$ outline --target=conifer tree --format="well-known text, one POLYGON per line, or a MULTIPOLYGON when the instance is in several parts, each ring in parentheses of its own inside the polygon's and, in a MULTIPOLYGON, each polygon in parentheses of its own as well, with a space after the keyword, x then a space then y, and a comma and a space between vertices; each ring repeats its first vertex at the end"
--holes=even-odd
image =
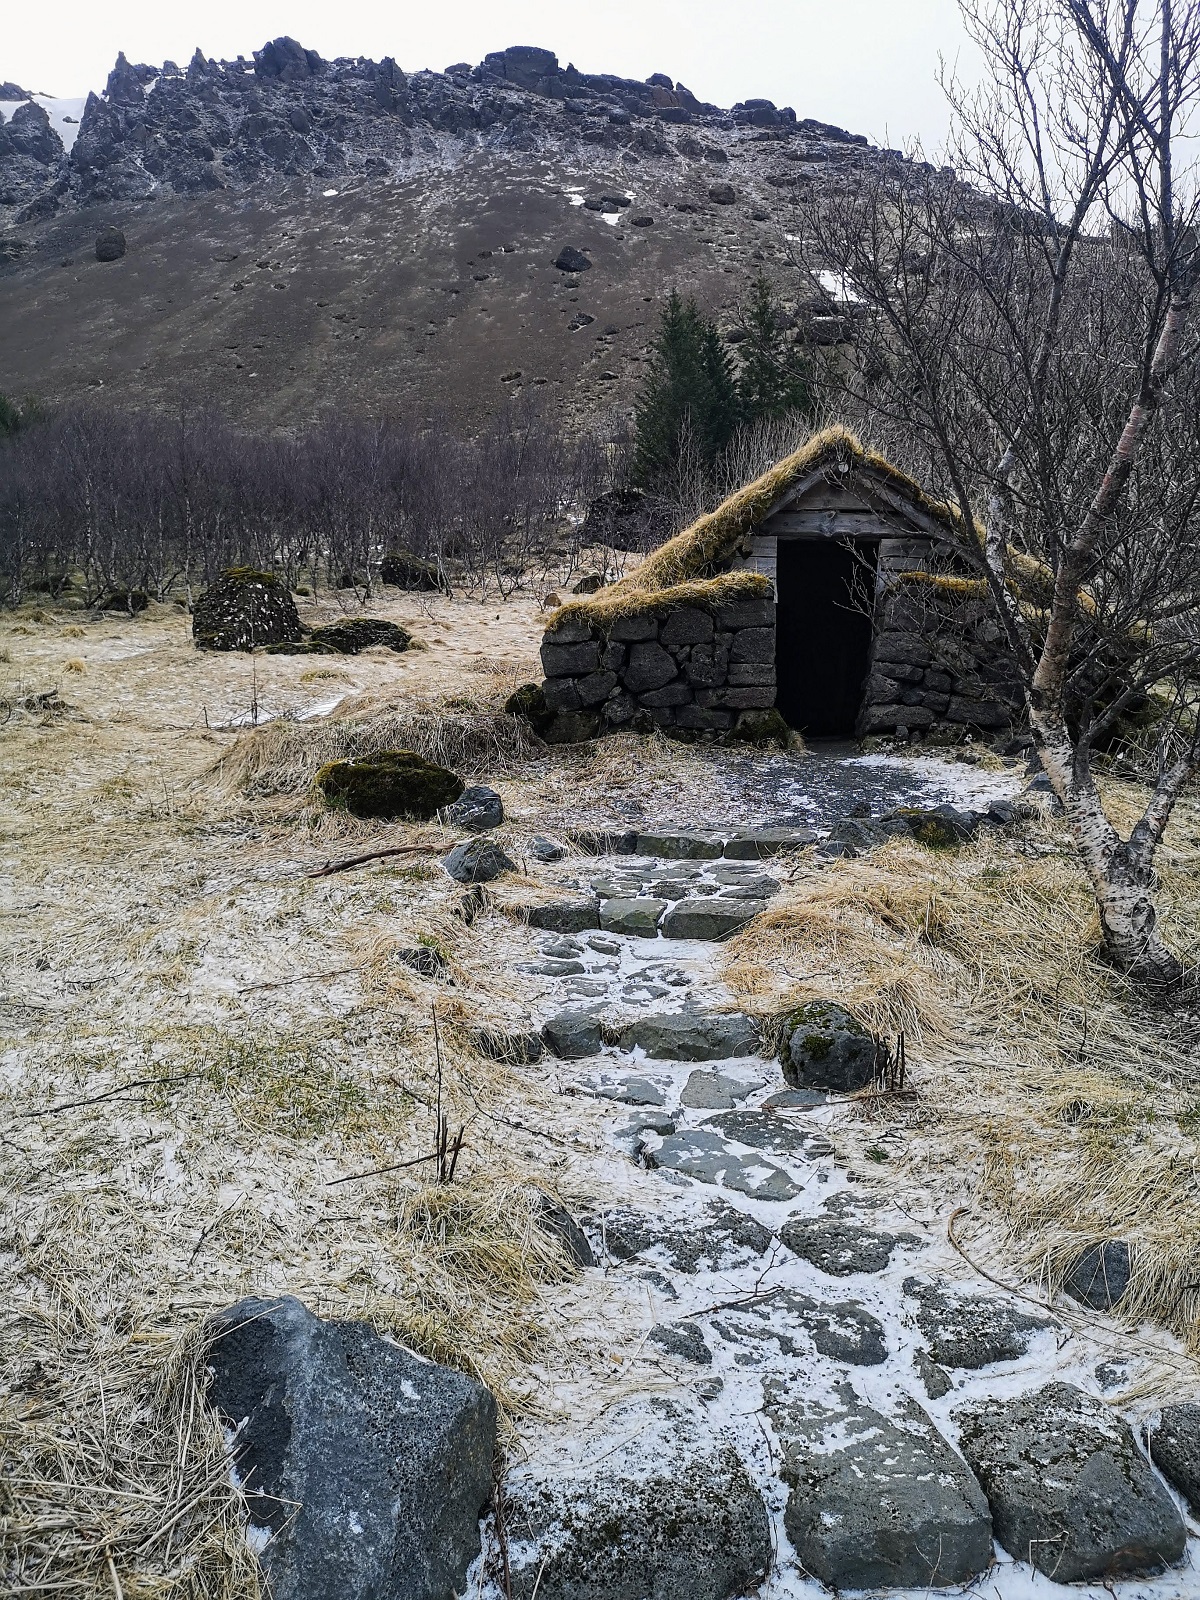
POLYGON ((731 363, 714 322, 702 313, 694 301, 672 291, 664 308, 659 330, 653 342, 649 371, 635 413, 635 481, 646 487, 669 476, 687 437, 698 447, 705 467, 709 470, 739 423, 737 387, 731 363))
POLYGON ((812 400, 810 375, 803 353, 787 339, 782 311, 768 277, 761 271, 751 285, 749 304, 743 314, 744 339, 740 348, 743 364, 736 381, 742 419, 749 424, 763 417, 808 410, 812 400))

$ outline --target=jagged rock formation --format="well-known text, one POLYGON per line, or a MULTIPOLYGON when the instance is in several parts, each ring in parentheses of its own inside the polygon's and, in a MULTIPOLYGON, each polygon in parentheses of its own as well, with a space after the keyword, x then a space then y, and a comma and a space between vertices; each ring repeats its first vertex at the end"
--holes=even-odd
POLYGON ((804 338, 833 343, 845 332, 841 309, 790 268, 783 231, 800 196, 856 183, 868 163, 900 158, 842 130, 755 99, 721 110, 660 73, 643 83, 560 65, 552 52, 521 46, 439 72, 405 73, 392 58, 326 60, 283 37, 246 59, 146 66, 119 57, 102 94, 89 96, 69 151, 43 105, 26 98, 0 126, 0 312, 6 385, 54 398, 101 385, 137 399, 174 402, 182 387, 256 420, 287 420, 341 401, 362 408, 399 403, 474 422, 494 411, 499 398, 562 383, 581 413, 628 403, 654 315, 645 308, 677 281, 721 311, 735 339, 735 308, 755 270, 777 270, 804 338), (129 240, 129 256, 101 285, 79 269, 102 223, 118 225, 129 240))

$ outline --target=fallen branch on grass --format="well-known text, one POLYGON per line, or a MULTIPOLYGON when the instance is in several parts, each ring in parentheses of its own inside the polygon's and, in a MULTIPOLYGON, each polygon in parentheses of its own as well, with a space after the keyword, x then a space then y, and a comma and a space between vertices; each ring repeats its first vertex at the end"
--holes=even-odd
POLYGON ((335 861, 327 861, 322 867, 308 871, 305 876, 309 878, 319 878, 335 874, 381 858, 413 854, 436 854, 439 847, 431 844, 388 847, 335 861))

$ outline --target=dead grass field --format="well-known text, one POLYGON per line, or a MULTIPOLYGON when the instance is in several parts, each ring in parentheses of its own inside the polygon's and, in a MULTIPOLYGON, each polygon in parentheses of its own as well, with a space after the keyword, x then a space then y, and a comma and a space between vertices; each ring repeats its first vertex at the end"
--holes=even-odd
MULTIPOLYGON (((558 1246, 533 1220, 541 1191, 579 1205, 603 1142, 603 1110, 559 1093, 552 1070, 485 1063, 465 1043, 472 1021, 524 1018, 529 1003, 512 968, 528 937, 496 911, 469 927, 453 913, 459 891, 436 865, 446 829, 364 824, 313 806, 307 780, 328 754, 405 737, 503 789, 516 860, 531 834, 643 815, 666 821, 699 802, 724 817, 711 754, 648 739, 545 753, 496 712, 509 688, 535 675, 540 617, 526 600, 491 607, 438 597, 376 608, 411 629, 427 649, 346 659, 198 655, 178 610, 94 621, 43 611, 0 621, 0 700, 59 692, 65 709, 13 711, 3 728, 0 1058, 0 1461, 0 1560, 20 1560, 18 1592, 41 1593, 53 1577, 79 1595, 247 1597, 258 1593, 218 1432, 199 1400, 197 1362, 203 1318, 245 1293, 295 1292, 321 1313, 361 1317, 489 1382, 514 1414, 544 1402, 546 1371, 578 1368, 607 1383, 621 1325, 615 1285, 581 1293, 558 1246), (438 1101, 468 1141, 454 1185, 433 1184, 425 1167, 370 1175, 430 1153, 438 1101), (305 875, 328 857, 386 842, 428 843, 431 851, 329 878, 305 875), (453 982, 420 979, 395 953, 420 942, 439 947, 453 982)), ((1137 1246, 1134 1309, 1199 1349, 1200 1211, 1196 1203, 1200 1084, 1194 1017, 1140 1010, 1095 956, 1089 900, 1058 829, 1046 822, 949 854, 895 843, 865 859, 801 867, 780 902, 727 950, 726 976, 739 998, 766 1015, 806 994, 832 994, 909 1043, 913 1097, 864 1101, 838 1144, 881 1190, 912 1206, 951 1193, 972 1210, 963 1235, 1005 1281, 1052 1288, 1078 1242, 1119 1235, 1137 1246)), ((1196 955, 1200 813, 1189 799, 1169 833, 1162 878, 1172 938, 1196 955)))

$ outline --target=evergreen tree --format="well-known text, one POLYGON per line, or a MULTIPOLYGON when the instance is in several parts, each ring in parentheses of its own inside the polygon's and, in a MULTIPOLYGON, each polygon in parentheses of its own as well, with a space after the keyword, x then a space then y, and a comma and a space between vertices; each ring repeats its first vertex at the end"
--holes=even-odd
POLYGON ((710 469, 739 422, 737 387, 731 363, 714 322, 701 312, 693 299, 684 299, 673 290, 662 313, 660 328, 653 342, 649 371, 636 407, 634 476, 637 483, 648 487, 670 475, 686 438, 699 449, 705 468, 710 469))
POLYGON ((807 362, 801 350, 787 338, 782 311, 767 276, 760 272, 751 285, 750 300, 743 314, 744 339, 740 347, 743 364, 737 380, 737 389, 743 420, 749 424, 761 417, 808 411, 812 402, 811 381, 807 362))

